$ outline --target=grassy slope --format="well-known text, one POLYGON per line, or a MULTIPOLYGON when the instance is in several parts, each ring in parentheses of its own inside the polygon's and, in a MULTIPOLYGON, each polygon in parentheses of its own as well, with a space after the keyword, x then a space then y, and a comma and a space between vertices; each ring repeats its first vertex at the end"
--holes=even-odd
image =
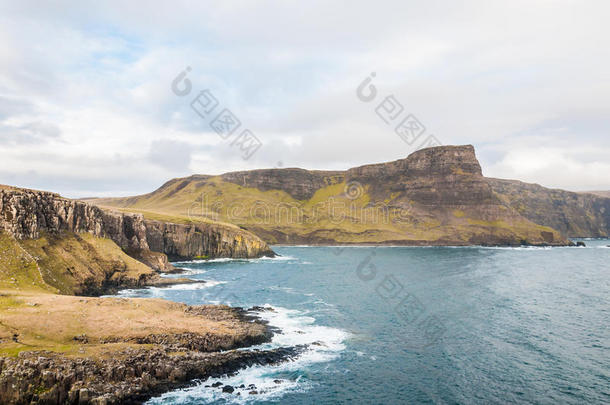
MULTIPOLYGON (((24 351, 50 351, 73 357, 86 357, 95 359, 114 358, 126 356, 125 348, 144 349, 163 348, 163 344, 144 344, 139 342, 150 335, 187 336, 199 335, 205 339, 210 350, 224 350, 235 344, 264 336, 267 331, 263 325, 241 320, 233 310, 225 307, 215 306, 191 312, 186 305, 155 299, 95 298, 72 296, 76 294, 89 293, 105 285, 137 283, 144 279, 155 282, 161 280, 155 271, 126 254, 110 239, 96 237, 90 234, 64 232, 59 235, 42 235, 39 239, 17 240, 0 230, 0 357, 15 356, 24 351)), ((168 353, 172 356, 180 356, 184 353, 168 353)), ((182 279, 171 279, 177 282, 186 282, 182 279)))
POLYGON ((546 188, 539 185, 511 180, 489 178, 488 181, 499 198, 526 218, 538 223, 544 223, 571 237, 604 237, 610 234, 610 200, 604 197, 603 192, 596 193, 578 193, 557 189, 546 188))
POLYGON ((214 307, 212 316, 204 317, 186 312, 186 305, 158 299, 95 298, 58 295, 36 291, 18 291, 12 290, 0 290, 0 355, 15 356, 21 351, 49 350, 72 356, 97 357, 111 355, 118 350, 127 347, 150 348, 155 345, 137 344, 133 340, 153 334, 191 333, 218 337, 254 335, 263 331, 263 326, 249 323, 241 324, 228 313, 223 315, 223 307, 214 307))
POLYGON ((444 213, 432 216, 429 210, 414 205, 408 210, 396 208, 406 199, 400 192, 392 193, 382 202, 384 208, 370 204, 371 198, 366 189, 357 199, 351 200, 344 195, 345 183, 333 184, 319 189, 310 200, 297 200, 282 190, 263 191, 223 181, 218 177, 212 177, 204 181, 191 181, 186 185, 180 181, 171 182, 155 192, 136 197, 93 200, 98 205, 119 207, 124 210, 138 212, 150 217, 157 215, 178 217, 182 219, 232 223, 253 231, 269 243, 276 243, 278 233, 293 235, 296 241, 313 236, 321 240, 325 239, 342 243, 379 243, 389 241, 434 241, 449 237, 467 244, 469 240, 482 232, 492 233, 501 237, 526 240, 540 238, 540 232, 551 232, 559 239, 559 234, 550 228, 538 225, 522 218, 509 221, 484 221, 476 210, 463 206, 458 216, 444 213), (334 213, 330 214, 329 208, 331 204, 335 207, 334 213))
POLYGON ((126 347, 149 348, 154 346, 133 343, 130 339, 154 334, 186 333, 207 334, 222 337, 261 333, 262 330, 247 330, 260 326, 240 323, 228 316, 222 316, 222 307, 214 308, 215 316, 205 317, 188 314, 185 305, 157 299, 135 299, 79 297, 59 294, 73 294, 79 291, 82 281, 88 278, 97 278, 112 274, 137 280, 140 276, 154 273, 151 269, 127 255, 112 241, 87 234, 64 234, 61 238, 45 237, 34 240, 18 241, 0 231, 0 356, 14 356, 23 351, 50 350, 72 356, 94 357, 113 356, 117 351, 126 347), (73 339, 86 334, 87 342, 73 339), (118 343, 103 343, 109 339, 118 343))
POLYGON ((0 232, 0 289, 13 289, 18 291, 22 290, 41 291, 59 292, 59 290, 45 283, 41 270, 33 256, 20 245, 14 238, 10 237, 4 233, 0 232))
POLYGON ((80 294, 87 293, 86 286, 109 282, 117 282, 121 279, 136 282, 142 278, 151 276, 156 273, 147 266, 128 256, 112 240, 95 237, 87 233, 81 234, 67 233, 57 237, 47 235, 37 239, 19 241, 0 232, 0 288, 8 288, 28 290, 33 289, 70 294, 80 294))

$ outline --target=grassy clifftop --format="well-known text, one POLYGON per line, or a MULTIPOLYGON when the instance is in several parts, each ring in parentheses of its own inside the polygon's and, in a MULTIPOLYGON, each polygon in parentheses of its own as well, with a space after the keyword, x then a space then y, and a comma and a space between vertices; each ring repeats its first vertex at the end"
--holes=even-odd
POLYGON ((229 373, 254 364, 272 364, 290 358, 297 350, 293 348, 249 351, 236 349, 269 341, 272 331, 263 323, 246 314, 244 310, 220 306, 188 306, 161 300, 110 298, 91 298, 117 289, 194 282, 188 279, 162 278, 157 271, 174 269, 167 262, 165 251, 178 256, 191 257, 201 252, 212 255, 242 255, 272 253, 260 239, 236 227, 213 224, 169 222, 145 219, 141 215, 110 212, 88 204, 63 198, 53 193, 0 186, 0 404, 42 403, 49 404, 102 404, 141 403, 152 396, 219 373, 229 373))
POLYGON ((97 295, 120 288, 143 286, 169 282, 159 277, 158 273, 149 267, 129 256, 110 239, 98 237, 86 233, 80 234, 65 232, 60 235, 44 235, 37 239, 18 240, 0 231, 0 288, 7 288, 22 291, 32 290, 74 295, 97 295))
POLYGON ((22 351, 47 350, 77 357, 97 357, 128 347, 149 349, 156 345, 154 336, 175 335, 175 346, 197 345, 196 336, 208 336, 208 346, 198 348, 203 351, 224 350, 247 344, 251 340, 263 340, 266 330, 263 325, 256 323, 241 323, 233 308, 211 306, 190 308, 185 305, 157 299, 92 298, 57 295, 33 290, 21 291, 2 289, 0 293, 0 354, 13 357, 22 351), (192 334, 192 342, 188 342, 188 336, 180 338, 180 334, 192 334))
POLYGON ((230 373, 255 364, 272 364, 286 360, 297 353, 294 348, 248 351, 235 349, 268 342, 272 334, 266 325, 246 316, 242 310, 221 306, 192 306, 153 299, 89 298, 59 295, 36 291, 0 290, 0 404, 42 403, 47 404, 105 404, 142 403, 152 396, 175 388, 184 387, 193 379, 205 379, 213 375, 230 373))
POLYGON ((269 243, 295 244, 308 243, 314 244, 355 243, 421 245, 513 244, 567 244, 567 240, 551 227, 532 222, 496 196, 481 173, 481 169, 471 146, 446 146, 419 151, 400 161, 364 166, 343 171, 309 171, 301 169, 271 169, 229 173, 218 176, 198 175, 168 181, 156 191, 140 196, 91 200, 94 204, 119 208, 124 211, 194 220, 230 223, 253 232, 269 243))

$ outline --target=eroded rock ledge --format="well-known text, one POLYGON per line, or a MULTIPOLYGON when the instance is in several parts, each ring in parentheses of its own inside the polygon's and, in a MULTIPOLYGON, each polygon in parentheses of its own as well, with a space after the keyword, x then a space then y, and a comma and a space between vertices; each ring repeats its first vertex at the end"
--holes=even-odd
POLYGON ((7 293, 1 296, 0 315, 3 321, 0 325, 0 345, 5 357, 0 356, 0 404, 140 404, 153 396, 192 384, 193 380, 226 375, 248 366, 273 364, 295 358, 305 347, 288 347, 271 350, 246 350, 249 346, 270 342, 274 329, 244 309, 221 306, 190 306, 156 299, 87 298, 35 293, 7 293), (67 323, 65 319, 79 319, 67 323), (11 351, 15 356, 7 356, 11 351))
MULTIPOLYGON (((195 201, 195 205, 200 204, 207 217, 237 225, 252 232, 271 244, 303 244, 438 245, 503 245, 568 246, 572 243, 554 227, 562 218, 554 204, 543 204, 543 215, 529 215, 530 209, 522 209, 520 199, 507 201, 484 176, 473 145, 447 145, 422 149, 396 161, 361 166, 342 171, 311 171, 293 168, 266 169, 228 173, 217 176, 197 175, 171 180, 152 193, 130 197, 93 199, 96 204, 169 216, 178 215, 184 211, 185 201, 195 201), (548 222, 547 210, 553 220, 548 222)), ((602 216, 598 215, 582 222, 597 223, 602 216)), ((594 204, 599 212, 608 209, 594 204)), ((591 226, 583 226, 583 233, 591 226)))
POLYGON ((84 202, 66 199, 54 193, 39 191, 10 188, 0 188, 0 229, 17 239, 37 239, 44 233, 55 234, 65 231, 80 233, 85 232, 110 239, 127 252, 151 267, 162 270, 168 267, 167 261, 157 255, 147 253, 151 251, 168 255, 171 259, 186 260, 199 256, 249 258, 274 254, 265 242, 253 234, 238 228, 206 223, 180 224, 147 220, 140 214, 124 213, 106 210, 84 202))
POLYGON ((0 366, 2 370, 0 393, 0 401, 4 404, 95 404, 99 405, 124 404, 140 404, 154 396, 171 390, 189 386, 193 380, 226 375, 250 366, 276 364, 296 357, 302 348, 292 347, 261 351, 232 350, 225 352, 208 353, 192 352, 173 354, 164 349, 127 349, 113 354, 117 357, 107 359, 102 363, 89 358, 70 358, 50 352, 24 352, 16 358, 0 358, 0 366))

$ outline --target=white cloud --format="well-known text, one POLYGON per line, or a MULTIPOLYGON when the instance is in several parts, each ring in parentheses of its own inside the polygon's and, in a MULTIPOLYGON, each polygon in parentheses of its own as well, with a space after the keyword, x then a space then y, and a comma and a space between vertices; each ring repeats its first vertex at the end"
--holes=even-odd
MULTIPOLYGON (((589 162, 576 160, 573 155, 574 150, 564 150, 551 147, 518 149, 509 151, 502 159, 485 170, 485 174, 494 177, 499 177, 519 179, 526 182, 537 183, 553 188, 562 188, 565 183, 578 185, 574 190, 581 191, 602 190, 607 189, 608 183, 607 173, 610 173, 610 162, 598 160, 589 162)), ((610 149, 604 150, 605 156, 610 156, 610 149)))
POLYGON ((5 2, 0 10, 0 183, 50 189, 72 196, 144 193, 174 176, 195 172, 212 173, 281 165, 336 169, 403 157, 413 150, 374 114, 374 104, 364 104, 355 97, 355 87, 373 70, 380 97, 393 94, 445 144, 474 143, 486 174, 570 189, 610 189, 610 184, 603 174, 608 172, 610 144, 610 28, 606 22, 610 4, 603 1, 561 1, 463 2, 347 1, 224 1, 198 2, 107 2, 92 4, 74 3, 5 2), (170 83, 187 65, 193 68, 189 75, 195 91, 207 88, 264 142, 260 151, 247 162, 189 108, 192 96, 181 98, 170 92, 170 83))

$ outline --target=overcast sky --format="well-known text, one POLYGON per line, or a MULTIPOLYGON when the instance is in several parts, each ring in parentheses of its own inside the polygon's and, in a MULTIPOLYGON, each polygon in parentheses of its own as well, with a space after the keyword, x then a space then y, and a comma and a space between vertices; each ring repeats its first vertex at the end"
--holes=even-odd
POLYGON ((55 191, 69 197, 131 195, 152 191, 169 178, 268 167, 300 167, 314 169, 340 169, 406 157, 430 134, 444 144, 474 144, 486 176, 517 179, 570 190, 610 189, 610 1, 593 1, 449 1, 272 1, 130 2, 33 2, 0 0, 0 183, 55 191), (374 110, 390 94, 404 106, 403 115, 414 114, 426 128, 426 133, 410 146, 394 132, 395 122, 385 123, 374 110), (220 104, 211 114, 228 107, 242 123, 227 141, 210 128, 210 116, 202 119, 191 107, 191 101, 207 88, 220 104), (263 143, 247 161, 232 141, 246 127, 263 143), (365 103, 356 96, 356 87, 373 72, 377 98, 365 103), (178 97, 172 90, 172 81, 189 66, 190 94, 178 97))

